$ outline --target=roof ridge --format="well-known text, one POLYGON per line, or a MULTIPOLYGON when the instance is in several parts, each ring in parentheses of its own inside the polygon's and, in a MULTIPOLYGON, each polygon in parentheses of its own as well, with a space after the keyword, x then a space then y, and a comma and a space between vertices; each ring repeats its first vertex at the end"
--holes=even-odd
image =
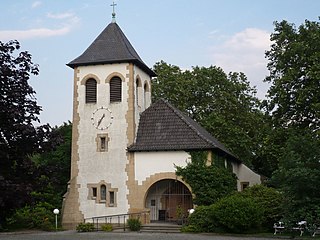
POLYGON ((132 57, 134 59, 139 58, 137 59, 143 62, 140 56, 139 55, 135 50, 131 44, 129 40, 125 35, 117 23, 113 23, 119 28, 121 35, 120 33, 120 38, 121 38, 126 48, 132 57), (134 52, 134 53, 131 52, 131 48, 134 52), (128 45, 129 42, 129 47, 128 45))

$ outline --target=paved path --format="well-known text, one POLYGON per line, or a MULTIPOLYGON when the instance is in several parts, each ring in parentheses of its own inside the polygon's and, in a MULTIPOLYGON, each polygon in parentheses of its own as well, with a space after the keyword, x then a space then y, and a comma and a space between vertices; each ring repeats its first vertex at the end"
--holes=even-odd
POLYGON ((148 239, 157 240, 217 240, 253 240, 257 239, 262 240, 269 240, 273 238, 264 238, 242 237, 224 236, 220 236, 209 234, 185 234, 181 233, 177 234, 155 233, 139 233, 135 232, 121 233, 94 232, 88 233, 78 233, 74 231, 65 231, 61 232, 36 232, 14 233, 0 233, 0 240, 102 240, 106 239, 119 240, 144 240, 148 239))

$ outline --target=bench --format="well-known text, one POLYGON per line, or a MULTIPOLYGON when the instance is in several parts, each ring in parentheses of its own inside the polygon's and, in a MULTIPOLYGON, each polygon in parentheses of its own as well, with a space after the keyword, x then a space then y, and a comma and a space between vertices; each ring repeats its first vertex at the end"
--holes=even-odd
MULTIPOLYGON (((313 229, 309 229, 307 225, 307 221, 301 221, 297 223, 296 226, 295 226, 288 230, 299 232, 301 237, 303 235, 305 231, 309 231, 313 237, 314 236, 317 234, 320 234, 320 228, 318 227, 313 228, 313 229), (316 230, 313 230, 314 228, 316 230)), ((277 222, 279 223, 275 223, 273 227, 275 231, 274 230, 274 235, 278 234, 279 232, 280 234, 282 233, 288 228, 286 227, 285 227, 283 222, 277 222)))
POLYGON ((292 230, 295 231, 300 231, 300 236, 302 236, 306 229, 307 230, 308 230, 307 225, 307 221, 301 221, 297 223, 297 226, 293 227, 292 230))
POLYGON ((313 231, 312 237, 314 237, 319 234, 320 236, 320 227, 315 225, 313 231))
POLYGON ((279 223, 274 223, 274 226, 273 227, 275 231, 274 234, 275 236, 277 233, 281 233, 280 234, 285 230, 284 223, 282 222, 277 222, 279 223))

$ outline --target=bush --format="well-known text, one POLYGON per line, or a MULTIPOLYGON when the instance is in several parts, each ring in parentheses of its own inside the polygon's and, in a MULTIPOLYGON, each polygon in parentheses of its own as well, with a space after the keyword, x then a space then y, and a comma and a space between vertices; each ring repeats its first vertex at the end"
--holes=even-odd
POLYGON ((198 206, 193 214, 190 215, 188 219, 188 225, 183 227, 182 231, 187 232, 229 232, 240 233, 257 231, 262 230, 269 230, 273 227, 273 223, 279 221, 282 217, 281 204, 283 200, 283 195, 276 190, 262 185, 256 185, 246 189, 242 192, 238 192, 230 196, 221 199, 217 202, 209 206, 198 206))
POLYGON ((141 223, 139 219, 130 218, 132 219, 128 219, 127 222, 128 225, 130 230, 133 231, 139 231, 141 228, 141 223))
POLYGON ((26 206, 17 210, 16 211, 11 217, 7 219, 8 227, 17 229, 22 228, 26 228, 30 229, 35 228, 45 230, 47 231, 56 229, 55 228, 55 219, 54 215, 51 211, 55 208, 50 204, 46 203, 39 203, 34 206, 26 206))
POLYGON ((113 227, 111 223, 106 223, 108 224, 104 224, 101 226, 101 230, 106 232, 110 232, 113 231, 113 227))
POLYGON ((77 231, 80 232, 90 232, 94 231, 94 224, 92 223, 79 223, 76 228, 77 231))
POLYGON ((253 199, 246 197, 240 195, 240 194, 236 194, 231 196, 223 198, 212 206, 212 213, 213 215, 212 220, 217 222, 218 226, 222 229, 227 232, 240 233, 255 231, 259 230, 263 216, 263 212, 260 208, 260 205, 256 203, 253 199))
POLYGON ((182 229, 183 232, 211 232, 215 231, 216 227, 215 223, 212 218, 212 205, 210 206, 198 206, 195 210, 189 217, 187 226, 184 226, 182 229))
POLYGON ((273 188, 268 187, 261 185, 256 185, 245 189, 243 192, 239 193, 243 196, 251 198, 257 203, 261 206, 259 207, 263 213, 263 218, 261 223, 262 227, 269 230, 273 229, 273 224, 283 218, 283 210, 281 205, 283 201, 283 196, 280 192, 273 188))

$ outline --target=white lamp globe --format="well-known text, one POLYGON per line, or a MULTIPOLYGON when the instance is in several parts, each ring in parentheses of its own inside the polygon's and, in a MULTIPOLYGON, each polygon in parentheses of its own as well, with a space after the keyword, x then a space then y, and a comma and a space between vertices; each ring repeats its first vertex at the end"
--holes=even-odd
POLYGON ((58 209, 54 209, 53 212, 53 213, 57 215, 58 213, 59 215, 59 210, 58 209))

